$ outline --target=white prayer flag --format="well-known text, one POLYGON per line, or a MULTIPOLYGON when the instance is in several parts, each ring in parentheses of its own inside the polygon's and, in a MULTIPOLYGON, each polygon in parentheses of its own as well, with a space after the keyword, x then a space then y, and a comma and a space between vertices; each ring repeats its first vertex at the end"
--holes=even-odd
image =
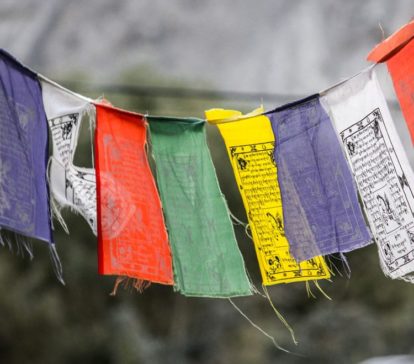
POLYGON ((414 270, 414 175, 396 130, 374 69, 370 69, 324 92, 320 100, 330 116, 339 136, 345 153, 356 181, 370 227, 377 244, 382 268, 385 274, 393 278, 400 278, 411 282, 410 275, 414 270))
POLYGON ((81 124, 85 118, 89 118, 89 123, 95 123, 95 108, 89 99, 71 92, 41 77, 41 82, 43 94, 43 101, 51 134, 53 149, 49 162, 48 172, 49 176, 49 183, 52 196, 52 210, 67 231, 66 226, 60 214, 60 210, 67 206, 84 217, 89 224, 95 235, 97 230, 96 209, 96 178, 94 169, 75 166, 73 160, 77 145, 81 124))

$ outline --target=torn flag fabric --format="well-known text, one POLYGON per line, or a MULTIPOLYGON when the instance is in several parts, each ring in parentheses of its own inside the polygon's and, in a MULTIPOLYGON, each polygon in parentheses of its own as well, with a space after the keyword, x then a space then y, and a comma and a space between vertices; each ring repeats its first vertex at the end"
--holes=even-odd
POLYGON ((47 122, 42 101, 41 89, 36 75, 4 51, 0 50, 0 148, 0 227, 22 235, 52 243, 52 239, 46 172, 48 145, 48 133, 47 122))
POLYGON ((355 178, 371 229, 378 246, 380 261, 385 274, 393 278, 412 279, 406 275, 414 271, 414 176, 397 133, 383 94, 381 90, 374 70, 370 69, 339 85, 327 91, 321 99, 323 104, 330 115, 340 136, 341 141, 355 178))
POLYGON ((95 123, 95 108, 88 99, 70 92, 46 79, 41 79, 43 94, 43 100, 51 134, 53 150, 48 169, 50 188, 52 196, 52 210, 67 231, 65 223, 61 217, 60 210, 65 207, 69 207, 73 211, 77 212, 86 219, 96 236, 96 190, 95 169, 74 166, 74 156, 77 146, 81 124, 89 121, 89 127, 91 131, 95 123))
POLYGON ((251 294, 250 284, 246 274, 243 259, 237 245, 233 229, 225 201, 221 193, 206 141, 204 120, 189 118, 184 119, 176 118, 147 117, 151 134, 152 150, 155 158, 158 185, 165 213, 173 254, 175 281, 175 289, 188 296, 221 297, 243 296, 251 294))
POLYGON ((410 132, 412 143, 414 143, 414 20, 403 27, 381 43, 375 47, 367 59, 376 62, 381 62, 386 61, 387 66, 393 82, 395 91, 399 101, 401 109, 410 132))
POLYGON ((239 190, 246 210, 263 282, 266 285, 330 278, 330 274, 323 257, 316 257, 298 264, 289 252, 289 244, 284 232, 282 203, 277 178, 277 168, 274 158, 274 149, 275 139, 269 119, 263 115, 263 108, 258 108, 251 113, 243 116, 240 112, 232 110, 212 109, 205 112, 207 118, 210 123, 216 124, 224 140, 228 154, 239 190))
POLYGON ((98 266, 100 274, 126 276, 143 282, 147 281, 165 284, 173 284, 172 260, 160 201, 147 159, 145 148, 146 144, 146 126, 144 118, 140 115, 132 113, 101 104, 96 104, 95 164, 97 177, 98 237, 98 266))
POLYGON ((319 255, 348 252, 371 243, 371 237, 364 220, 358 201, 355 184, 337 136, 330 119, 320 104, 318 94, 308 98, 286 105, 268 113, 276 139, 275 159, 278 170, 278 179, 281 192, 286 234, 293 256, 300 262, 319 255))

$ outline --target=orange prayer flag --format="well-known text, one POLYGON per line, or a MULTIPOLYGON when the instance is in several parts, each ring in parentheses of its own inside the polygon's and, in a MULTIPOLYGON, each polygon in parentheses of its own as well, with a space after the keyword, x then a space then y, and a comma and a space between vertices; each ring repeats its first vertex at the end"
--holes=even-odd
POLYGON ((173 284, 172 262, 168 239, 162 212, 161 204, 152 174, 146 156, 145 148, 146 142, 146 123, 143 116, 125 111, 101 104, 96 104, 97 122, 95 137, 95 159, 97 186, 98 244, 98 268, 100 274, 126 276, 142 281, 148 281, 166 284, 173 284))
POLYGON ((386 62, 390 74, 393 81, 395 91, 399 101, 402 112, 410 132, 412 142, 414 143, 414 21, 411 21, 374 48, 368 56, 368 60, 376 62, 386 62))
POLYGON ((414 20, 399 29, 395 32, 389 37, 377 45, 368 55, 367 60, 377 63, 384 62, 397 53, 398 53, 401 48, 408 43, 414 38, 414 20))

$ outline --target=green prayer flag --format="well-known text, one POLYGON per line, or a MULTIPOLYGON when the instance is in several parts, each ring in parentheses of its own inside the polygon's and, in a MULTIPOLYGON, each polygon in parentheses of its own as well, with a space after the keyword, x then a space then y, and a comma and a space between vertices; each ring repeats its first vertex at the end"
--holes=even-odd
POLYGON ((173 263, 175 279, 175 289, 188 296, 227 297, 251 295, 251 286, 246 274, 243 258, 238 248, 226 203, 221 193, 206 141, 205 124, 202 119, 188 118, 147 117, 150 127, 152 150, 156 165, 157 181, 165 215, 173 256, 173 263))

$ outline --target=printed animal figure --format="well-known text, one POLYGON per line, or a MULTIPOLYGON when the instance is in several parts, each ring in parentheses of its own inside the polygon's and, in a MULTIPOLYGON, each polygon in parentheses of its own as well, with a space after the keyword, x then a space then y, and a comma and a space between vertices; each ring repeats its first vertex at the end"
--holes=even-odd
POLYGON ((391 263, 394 259, 389 243, 387 243, 383 246, 383 250, 385 257, 386 261, 389 263, 391 263))
POLYGON ((72 130, 73 128, 73 123, 71 122, 66 122, 68 123, 64 123, 61 127, 62 133, 62 139, 66 140, 70 139, 72 130))
POLYGON ((379 202, 385 224, 388 225, 391 220, 394 221, 400 225, 399 220, 396 216, 394 210, 391 208, 388 197, 386 193, 385 192, 383 196, 377 194, 377 201, 379 202))
POLYGON ((402 188, 407 187, 409 188, 408 180, 407 179, 404 173, 403 172, 402 176, 398 176, 399 181, 402 188))
POLYGON ((372 128, 374 132, 375 137, 378 139, 382 138, 381 137, 381 133, 379 125, 378 119, 374 119, 376 120, 373 123, 372 128))
POLYGON ((312 267, 313 268, 318 268, 318 265, 315 259, 313 258, 312 258, 308 260, 308 262, 312 267))
POLYGON ((78 114, 70 114, 69 116, 68 114, 69 121, 64 122, 61 126, 62 134, 62 139, 65 140, 69 140, 71 137, 72 131, 75 124, 76 126, 78 119, 78 114))
POLYGON ((277 232, 281 235, 284 236, 284 230, 282 218, 280 214, 278 212, 275 217, 269 212, 267 212, 266 215, 271 225, 273 230, 277 232))
POLYGON ((274 152, 272 151, 268 151, 268 154, 270 158, 272 163, 276 166, 276 162, 274 156, 274 152))
POLYGON ((248 162, 244 159, 240 157, 238 158, 237 159, 237 160, 239 167, 241 170, 245 170, 247 166, 248 162))
POLYGON ((352 141, 348 141, 347 144, 346 143, 349 153, 349 155, 352 156, 355 154, 355 145, 352 141))
POLYGON ((282 265, 279 257, 275 255, 273 258, 268 259, 268 264, 271 266, 275 265, 274 266, 275 269, 279 269, 282 268, 282 265))

